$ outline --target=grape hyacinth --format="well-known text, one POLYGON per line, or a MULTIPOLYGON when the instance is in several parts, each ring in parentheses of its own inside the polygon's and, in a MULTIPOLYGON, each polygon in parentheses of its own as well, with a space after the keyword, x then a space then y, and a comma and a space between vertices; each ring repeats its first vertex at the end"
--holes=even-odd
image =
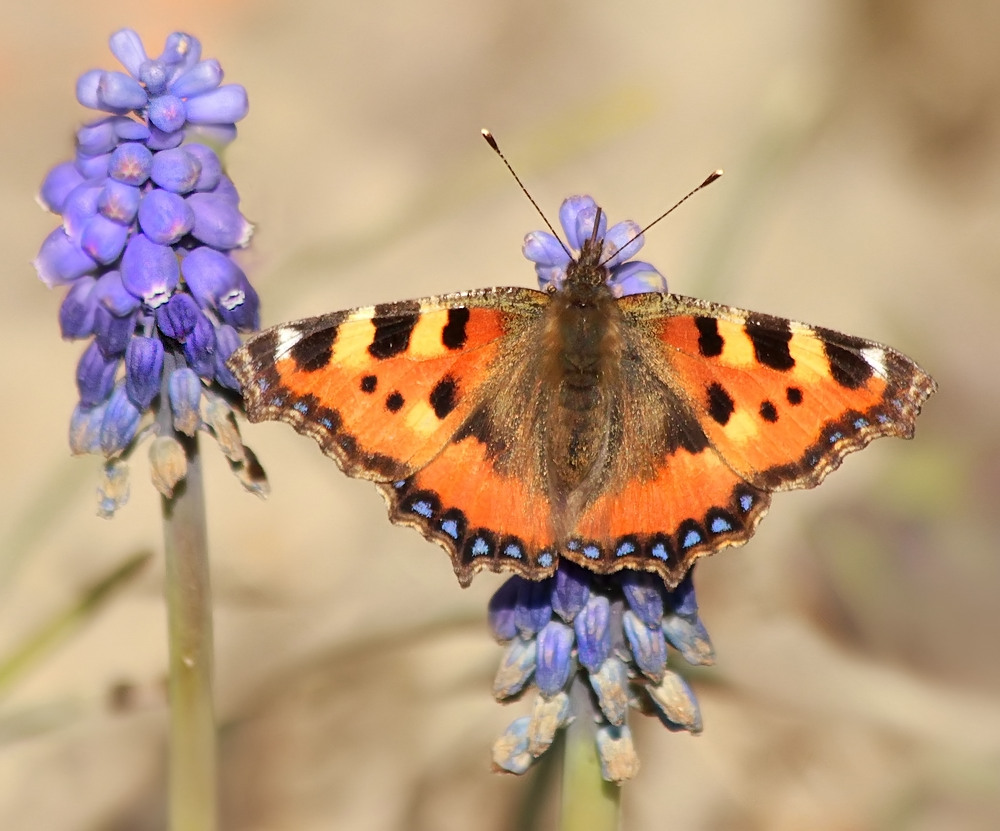
MULTIPOLYGON (((493 634, 506 648, 494 682, 494 694, 500 702, 523 696, 532 681, 537 692, 531 715, 515 720, 493 746, 493 763, 496 770, 522 774, 550 747, 558 731, 577 718, 595 719, 597 751, 604 780, 621 783, 637 774, 639 762, 628 725, 629 709, 656 715, 668 728, 698 733, 702 726, 696 697, 682 676, 667 667, 668 643, 689 665, 713 665, 715 656, 708 634, 699 617, 691 572, 671 591, 656 574, 626 570, 610 575, 596 575, 571 562, 561 561, 554 576, 536 583, 516 575, 506 581, 490 600, 489 617, 493 634), (586 685, 582 695, 573 696, 573 684, 586 685)), ((559 216, 570 248, 579 251, 593 233, 595 220, 600 217, 597 239, 604 239, 608 284, 617 296, 648 291, 666 291, 666 279, 648 263, 630 260, 644 244, 638 224, 623 221, 607 230, 605 216, 590 196, 574 196, 564 201, 559 216)), ((541 288, 561 286, 572 256, 552 234, 540 230, 525 237, 524 255, 534 262, 541 288)))
POLYGON ((229 143, 248 108, 246 90, 238 84, 223 84, 219 61, 202 58, 199 40, 182 32, 170 35, 159 58, 148 57, 137 33, 124 28, 110 37, 110 48, 127 72, 94 69, 83 74, 76 84, 78 102, 106 114, 77 130, 75 157, 50 169, 42 185, 39 202, 63 221, 44 241, 33 265, 46 286, 68 286, 58 317, 63 338, 90 340, 76 368, 79 402, 71 417, 69 441, 73 452, 102 454, 106 459, 104 482, 100 490, 100 513, 109 517, 128 497, 126 460, 142 437, 155 434, 150 450, 154 484, 168 498, 186 471, 185 455, 175 435, 193 436, 202 429, 218 438, 235 472, 249 489, 259 492, 266 487, 258 463, 241 442, 226 396, 239 387, 225 363, 244 333, 259 328, 258 295, 230 254, 248 244, 253 228, 239 210, 239 196, 214 149, 229 143))

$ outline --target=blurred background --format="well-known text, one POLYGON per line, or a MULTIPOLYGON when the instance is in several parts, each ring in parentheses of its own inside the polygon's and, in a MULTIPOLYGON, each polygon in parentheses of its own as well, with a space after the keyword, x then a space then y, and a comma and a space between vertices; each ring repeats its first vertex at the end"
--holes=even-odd
MULTIPOLYGON (((159 506, 141 450, 135 457, 131 502, 110 522, 95 516, 96 457, 69 458, 66 435, 80 344, 60 341, 56 314, 62 293, 46 290, 29 264, 56 221, 32 201, 47 168, 71 156, 73 130, 92 115, 74 101, 75 78, 90 67, 117 68, 106 38, 124 25, 136 29, 154 56, 171 30, 189 30, 250 95, 251 109, 225 159, 257 236, 241 260, 262 296, 264 325, 340 308, 476 287, 534 284, 519 243, 540 221, 477 133, 489 125, 550 218, 566 194, 589 192, 615 220, 649 221, 719 166, 727 175, 650 233, 643 253, 680 293, 786 316, 887 342, 911 355, 940 381, 911 442, 881 441, 848 461, 817 491, 778 495, 752 543, 702 562, 696 576, 702 613, 718 652, 718 666, 691 677, 705 718, 703 735, 672 734, 637 714, 631 719, 643 770, 624 790, 626 829, 992 829, 1000 826, 1000 439, 998 435, 1000 148, 1000 5, 988 0, 806 0, 675 2, 300 2, 7 0, 0 30, 0 259, 0 362, 5 475, 0 482, 0 661, 42 631, 47 645, 4 681, 0 701, 0 827, 14 829, 160 829, 164 810, 166 653, 159 506), (142 551, 152 553, 147 566, 95 599, 93 587, 142 551)), ((497 706, 489 690, 500 652, 487 631, 485 605, 502 578, 486 574, 461 591, 444 553, 412 531, 391 526, 372 486, 344 478, 311 442, 279 423, 244 427, 274 489, 266 503, 243 492, 215 447, 205 443, 217 632, 217 689, 226 829, 503 829, 550 825, 555 781, 543 768, 518 779, 489 773, 491 742, 528 705, 497 706)))

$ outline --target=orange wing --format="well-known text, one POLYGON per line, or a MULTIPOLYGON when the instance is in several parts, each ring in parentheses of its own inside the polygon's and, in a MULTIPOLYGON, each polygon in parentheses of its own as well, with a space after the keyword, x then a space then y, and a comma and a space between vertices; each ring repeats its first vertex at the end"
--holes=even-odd
POLYGON ((634 337, 633 349, 641 362, 650 367, 666 390, 668 428, 690 437, 662 459, 654 475, 613 483, 581 516, 567 556, 601 572, 627 567, 656 571, 674 586, 698 557, 748 540, 769 505, 769 492, 815 486, 850 453, 880 436, 911 437, 922 402, 936 389, 936 383, 913 362, 888 346, 795 322, 678 296, 646 294, 622 298, 619 305, 634 337))
MULTIPOLYGON (((475 415, 504 391, 510 394, 512 381, 528 350, 538 347, 535 332, 549 298, 529 289, 500 288, 356 309, 285 324, 254 336, 235 353, 229 364, 242 385, 249 420, 282 420, 315 439, 349 476, 374 480, 388 502, 391 521, 416 528, 448 550, 461 583, 468 584, 476 570, 507 568, 536 576, 553 570, 555 562, 548 498, 542 485, 525 477, 523 467, 497 465, 498 449, 514 443, 510 417, 499 425, 505 434, 486 436, 475 415)), ((520 414, 526 402, 515 399, 520 414)))

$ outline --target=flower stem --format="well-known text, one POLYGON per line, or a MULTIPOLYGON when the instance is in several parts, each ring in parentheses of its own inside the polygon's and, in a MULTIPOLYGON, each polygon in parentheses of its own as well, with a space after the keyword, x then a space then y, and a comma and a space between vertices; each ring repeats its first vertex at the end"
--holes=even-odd
POLYGON ((212 615, 203 480, 197 439, 177 434, 187 454, 187 473, 170 498, 161 498, 164 516, 169 650, 169 687, 171 711, 169 762, 169 811, 171 831, 213 831, 217 826, 216 784, 216 736, 212 693, 213 655, 212 615))
POLYGON ((596 742, 597 721, 593 697, 582 673, 577 672, 571 684, 570 692, 571 706, 575 718, 567 728, 564 747, 562 801, 560 831, 617 831, 620 823, 620 786, 603 780, 596 742))

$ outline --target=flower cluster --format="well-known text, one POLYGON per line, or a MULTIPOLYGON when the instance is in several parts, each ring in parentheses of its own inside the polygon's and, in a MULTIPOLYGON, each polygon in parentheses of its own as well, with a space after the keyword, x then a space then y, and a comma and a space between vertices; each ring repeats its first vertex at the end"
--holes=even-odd
MULTIPOLYGON (((523 254, 534 263, 541 289, 561 288, 566 276, 566 270, 573 258, 572 251, 582 251, 584 242, 592 236, 599 209, 594 199, 589 196, 573 196, 565 199, 558 214, 569 245, 569 249, 556 237, 545 231, 535 231, 526 235, 523 245, 523 254)), ((666 279, 649 263, 630 259, 639 252, 644 242, 640 226, 632 221, 622 221, 608 229, 606 214, 601 210, 596 239, 603 241, 604 265, 609 271, 608 285, 616 297, 645 292, 665 292, 667 287, 666 279)))
POLYGON ((43 180, 41 205, 62 217, 62 223, 44 241, 34 264, 41 280, 49 286, 69 286, 58 317, 64 339, 90 339, 76 369, 79 402, 71 418, 70 443, 74 453, 101 453, 108 459, 100 511, 109 516, 127 497, 126 457, 142 435, 147 412, 157 421, 151 454, 154 482, 167 496, 186 471, 184 455, 174 434, 194 435, 201 428, 214 433, 247 486, 260 487, 259 468, 240 441, 224 392, 239 389, 225 362, 239 344, 239 334, 259 326, 259 298, 230 252, 248 244, 253 228, 239 210, 239 196, 215 151, 235 136, 235 122, 247 115, 247 93, 241 85, 222 84, 222 70, 217 60, 202 60, 199 40, 184 33, 170 34, 160 57, 149 58, 137 33, 126 28, 112 35, 109 48, 128 72, 92 70, 79 77, 75 93, 80 104, 107 114, 77 130, 75 159, 56 165, 43 180))
MULTIPOLYGON (((538 692, 531 715, 515 720, 493 746, 493 763, 498 770, 522 774, 551 745, 557 731, 575 718, 593 718, 597 720, 596 741, 604 779, 619 783, 635 775, 639 765, 627 721, 630 708, 657 715, 667 727, 698 733, 701 729, 700 711, 694 695, 682 676, 667 667, 668 643, 691 665, 711 665, 715 657, 707 631, 699 619, 691 573, 672 591, 655 574, 625 570, 609 576, 596 575, 568 561, 561 561, 554 576, 538 583, 513 576, 492 597, 489 611, 492 633, 507 646, 494 682, 494 695, 503 702, 523 694, 531 681, 538 692), (585 684, 591 707, 585 712, 575 712, 572 684, 585 684)), ((571 249, 579 251, 594 232, 595 219, 601 215, 596 238, 603 241, 609 286, 617 296, 645 291, 666 291, 666 280, 648 263, 627 260, 637 253, 643 241, 637 224, 625 221, 607 229, 604 215, 590 196, 575 196, 564 201, 559 216, 571 249)), ((524 245, 525 257, 535 262, 541 288, 561 287, 572 255, 557 238, 546 232, 528 233, 524 245)))

